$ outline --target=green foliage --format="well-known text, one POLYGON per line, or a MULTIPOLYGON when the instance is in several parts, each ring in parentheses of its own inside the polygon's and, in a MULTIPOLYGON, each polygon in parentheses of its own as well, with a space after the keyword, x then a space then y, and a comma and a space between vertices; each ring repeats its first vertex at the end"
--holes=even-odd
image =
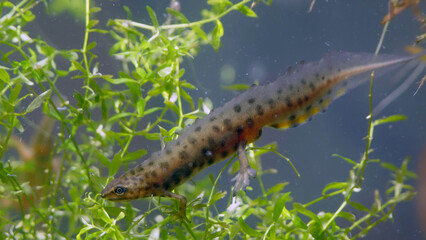
MULTIPOLYGON (((191 222, 176 223, 177 203, 167 199, 149 198, 150 206, 146 212, 134 208, 128 203, 123 206, 101 199, 98 193, 122 165, 126 167, 149 152, 145 149, 129 152, 129 147, 134 138, 158 141, 162 136, 166 142, 176 138, 176 133, 196 119, 206 115, 202 109, 210 104, 201 100, 195 101, 187 91, 196 88, 183 79, 184 69, 180 67, 183 57, 195 57, 202 45, 210 44, 216 51, 224 34, 221 18, 235 10, 249 17, 258 16, 249 6, 250 1, 244 0, 235 4, 226 0, 207 0, 211 8, 202 10, 202 20, 191 22, 177 9, 166 9, 175 23, 160 24, 155 11, 147 6, 146 11, 151 20, 152 26, 131 21, 132 13, 125 6, 129 19, 110 19, 105 30, 98 26, 95 14, 102 9, 90 6, 89 0, 85 4, 85 30, 84 43, 81 49, 57 50, 41 39, 30 36, 22 29, 36 17, 31 11, 40 1, 23 0, 16 4, 10 1, 0 2, 0 46, 1 52, 0 77, 0 174, 2 203, 0 209, 0 238, 15 239, 63 238, 68 239, 130 239, 145 238, 178 239, 251 238, 274 239, 353 239, 364 236, 377 224, 392 218, 392 211, 399 202, 410 200, 414 195, 413 188, 405 182, 416 175, 407 169, 408 159, 399 167, 385 163, 381 165, 392 173, 392 184, 384 194, 387 200, 383 201, 378 192, 374 196, 375 203, 369 207, 352 200, 352 193, 361 190, 366 165, 373 162, 368 156, 375 126, 389 122, 403 120, 404 116, 395 116, 371 122, 365 155, 360 161, 338 156, 350 164, 347 181, 329 183, 324 188, 320 197, 304 204, 297 202, 285 188, 288 183, 279 183, 266 190, 261 177, 277 170, 263 170, 260 156, 267 152, 273 152, 287 161, 297 171, 288 159, 277 152, 275 143, 260 148, 251 145, 248 150, 251 163, 258 173, 262 194, 253 200, 243 192, 233 199, 224 190, 216 189, 218 179, 232 160, 228 162, 219 174, 213 174, 194 185, 186 184, 177 190, 189 199, 187 215, 191 222), (39 169, 24 170, 16 166, 22 163, 19 159, 5 160, 14 144, 14 134, 25 131, 22 121, 33 111, 41 111, 61 126, 57 139, 49 145, 49 155, 32 155, 34 161, 41 161, 48 172, 44 178, 39 169), (113 76, 101 74, 98 70, 100 60, 92 51, 98 43, 91 38, 100 34, 109 34, 115 42, 109 52, 121 63, 122 70, 113 76), (59 82, 70 78, 82 80, 81 91, 74 92, 75 104, 70 104, 57 88, 59 82), (311 206, 332 197, 342 200, 334 212, 312 212, 311 206), (221 211, 216 207, 217 201, 229 197, 227 210, 221 211), (41 178, 43 184, 31 186, 30 177, 41 178), (56 64, 59 58, 66 62, 67 68, 59 69, 56 64), (166 113, 175 114, 176 122, 164 117, 166 113), (95 111, 101 113, 101 117, 91 116, 95 111), (184 103, 191 109, 184 113, 184 103), (153 100, 164 102, 159 107, 153 100), (104 169, 108 169, 108 177, 100 177, 105 175, 104 169), (151 115, 156 116, 153 122, 149 122, 151 115), (213 28, 205 27, 208 23, 214 24, 213 28), (60 155, 61 161, 54 157, 60 155), (51 96, 59 98, 54 101, 51 96)), ((235 85, 228 89, 243 89, 247 86, 235 85)), ((231 172, 237 170, 237 162, 229 168, 231 172)), ((37 142, 30 147, 37 148, 37 142)))

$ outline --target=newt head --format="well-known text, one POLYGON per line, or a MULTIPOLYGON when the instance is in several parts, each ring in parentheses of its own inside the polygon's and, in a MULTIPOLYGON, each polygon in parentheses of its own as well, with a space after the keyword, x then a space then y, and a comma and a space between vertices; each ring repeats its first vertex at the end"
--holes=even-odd
MULTIPOLYGON (((107 185, 101 192, 101 197, 111 201, 127 201, 136 199, 146 197, 153 195, 157 195, 153 189, 140 173, 138 174, 135 169, 131 169, 109 183, 107 185)), ((136 169, 139 167, 137 165, 136 169)))

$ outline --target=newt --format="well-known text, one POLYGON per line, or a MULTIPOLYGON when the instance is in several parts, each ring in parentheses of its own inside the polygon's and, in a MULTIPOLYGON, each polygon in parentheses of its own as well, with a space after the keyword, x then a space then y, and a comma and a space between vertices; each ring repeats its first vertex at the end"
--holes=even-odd
MULTIPOLYGON (((44 199, 47 191, 45 187, 51 175, 57 172, 59 167, 57 163, 56 159, 52 159, 52 152, 54 149, 54 140, 52 134, 56 125, 56 120, 46 115, 45 114, 38 124, 34 124, 35 132, 31 140, 30 144, 26 144, 21 138, 13 135, 11 137, 10 147, 13 147, 17 152, 21 160, 16 162, 16 170, 19 176, 18 180, 22 185, 31 202, 36 205, 44 199)), ((0 198, 0 203, 2 207, 7 207, 11 206, 17 209, 21 209, 18 203, 4 196, 0 198)), ((22 206, 24 210, 28 210, 31 205, 26 198, 22 197, 22 206)))
POLYGON ((174 198, 180 201, 179 214, 186 219, 186 197, 172 192, 174 188, 183 183, 207 167, 223 160, 237 152, 240 164, 239 171, 234 178, 236 182, 233 191, 234 196, 249 185, 249 179, 256 176, 256 171, 250 167, 245 152, 246 145, 256 140, 261 136, 262 128, 266 126, 283 129, 297 126, 311 119, 316 114, 325 109, 331 101, 339 97, 346 91, 357 86, 368 79, 372 71, 376 71, 376 76, 380 73, 424 55, 424 52, 415 56, 404 57, 389 55, 378 55, 363 53, 334 52, 329 54, 318 62, 301 63, 273 82, 257 86, 253 86, 243 93, 237 96, 223 106, 216 109, 206 116, 185 129, 181 135, 175 140, 168 142, 162 150, 153 153, 149 158, 110 182, 101 192, 101 197, 113 201, 125 201, 154 196, 174 198))

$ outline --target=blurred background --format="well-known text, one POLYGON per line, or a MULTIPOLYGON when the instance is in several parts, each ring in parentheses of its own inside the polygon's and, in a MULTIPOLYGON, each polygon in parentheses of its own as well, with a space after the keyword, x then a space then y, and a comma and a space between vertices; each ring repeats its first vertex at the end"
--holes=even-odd
MULTIPOLYGON (((216 53, 211 46, 203 46, 195 59, 185 58, 183 66, 186 70, 184 78, 199 89, 190 93, 196 99, 200 97, 211 99, 215 107, 221 106, 239 93, 220 88, 228 83, 249 83, 273 81, 289 67, 302 60, 317 61, 330 50, 374 53, 383 28, 380 22, 388 11, 388 0, 372 1, 367 0, 353 1, 318 0, 309 14, 310 0, 274 0, 271 6, 260 4, 254 8, 259 18, 248 18, 237 11, 223 18, 224 35, 221 48, 216 53)), ((297 177, 289 165, 273 153, 262 156, 263 169, 273 168, 278 169, 278 174, 264 175, 263 179, 266 187, 285 181, 290 183, 286 190, 291 192, 297 202, 305 203, 320 196, 323 188, 329 182, 346 181, 351 165, 331 155, 335 153, 357 160, 361 158, 365 148, 365 138, 367 130, 368 98, 369 84, 364 84, 331 104, 325 114, 317 115, 312 122, 286 131, 266 128, 256 145, 260 146, 273 142, 278 144, 278 151, 291 159, 301 174, 301 179, 297 177)), ((420 175, 419 160, 426 146, 426 88, 421 88, 417 95, 413 96, 418 86, 418 81, 375 118, 397 114, 407 115, 407 121, 381 126, 376 129, 372 147, 375 151, 369 156, 399 166, 403 159, 410 155, 412 159, 409 168, 420 175)), ((41 3, 34 12, 37 17, 28 30, 34 35, 38 35, 54 47, 60 49, 81 48, 83 43, 84 23, 84 1, 71 0, 65 1, 54 0, 49 7, 49 14, 41 3)), ((422 213, 417 207, 416 200, 399 204, 394 213, 395 221, 383 223, 372 230, 366 239, 423 239, 418 213, 422 213)), ((125 5, 131 9, 134 21, 151 24, 145 5, 151 6, 155 10, 160 22, 165 22, 167 15, 165 8, 169 6, 170 1, 92 1, 103 10, 95 16, 102 22, 98 27, 106 29, 107 20, 113 18, 126 18, 125 5)), ((403 47, 413 44, 416 36, 423 33, 409 8, 392 20, 386 34, 381 53, 406 54, 403 47)), ((383 196, 390 179, 389 172, 374 162, 366 168, 364 187, 361 192, 354 194, 354 199, 369 207, 373 202, 376 188, 383 196)), ((122 66, 107 53, 112 43, 110 36, 93 34, 91 38, 99 43, 94 51, 99 57, 99 73, 116 75, 122 66)), ((374 87, 374 106, 402 82, 391 81, 395 72, 376 79, 374 87)), ((191 21, 199 19, 201 9, 208 7, 205 1, 187 0, 181 2, 181 12, 191 21)), ((74 91, 81 91, 75 80, 59 82, 59 87, 64 95, 69 97, 71 102, 74 91)), ((342 199, 336 197, 311 207, 314 212, 321 210, 335 211, 342 199)), ((195 178, 195 182, 211 173, 216 176, 225 163, 225 161, 206 170, 195 178)), ((219 188, 229 192, 232 185, 229 174, 225 174, 219 183, 219 188)), ((140 143, 152 153, 160 149, 160 143, 145 141, 140 143)), ((252 181, 253 191, 247 192, 250 197, 261 193, 257 181, 252 181)), ((424 2, 419 5, 421 10, 426 10, 424 2)), ((133 151, 140 145, 135 142, 133 151)), ((418 186, 414 179, 411 184, 418 186)))

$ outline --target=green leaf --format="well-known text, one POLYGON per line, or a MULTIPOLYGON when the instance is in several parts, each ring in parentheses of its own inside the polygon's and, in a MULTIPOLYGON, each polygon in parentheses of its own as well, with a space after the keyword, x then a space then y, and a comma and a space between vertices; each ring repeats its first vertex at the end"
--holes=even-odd
POLYGON ((146 8, 149 14, 154 27, 157 29, 159 28, 159 24, 155 13, 151 7, 147 6, 146 8))
POLYGON ((147 153, 147 150, 145 149, 142 149, 138 150, 134 152, 126 154, 123 158, 122 161, 130 161, 134 160, 139 159, 147 153))
POLYGON ((284 207, 285 209, 285 204, 288 199, 290 192, 287 192, 279 198, 276 202, 274 206, 273 213, 273 221, 276 222, 282 214, 284 207))
POLYGON ((402 121, 407 119, 407 117, 403 115, 393 115, 388 117, 380 119, 374 121, 373 124, 375 126, 387 123, 393 122, 402 121))
POLYGON ((268 195, 272 193, 276 193, 280 192, 283 188, 289 184, 288 182, 282 182, 284 183, 279 183, 270 188, 267 192, 266 195, 268 195))
POLYGON ((23 17, 24 20, 25 18, 25 21, 29 22, 35 19, 35 15, 34 14, 33 15, 31 11, 27 11, 23 14, 22 18, 23 17))
POLYGON ((135 80, 130 78, 103 78, 107 81, 113 84, 119 84, 132 83, 137 83, 135 84, 139 83, 135 80))
POLYGON ((122 161, 121 154, 121 149, 119 152, 114 155, 113 159, 110 164, 109 167, 109 176, 114 176, 118 171, 120 167, 122 161))
POLYGON ((349 201, 349 204, 355 208, 355 209, 366 212, 367 212, 371 211, 366 207, 360 203, 355 202, 351 201, 349 201))
POLYGON ((22 84, 15 84, 13 88, 12 87, 11 92, 9 98, 9 102, 11 103, 15 103, 17 99, 19 96, 20 92, 22 88, 22 84))
POLYGON ((89 29, 95 26, 99 23, 99 20, 90 20, 87 27, 89 29))
POLYGON ((172 15, 176 18, 183 23, 189 23, 188 19, 180 12, 172 9, 170 8, 168 8, 166 9, 168 13, 172 15))
POLYGON ((320 222, 315 221, 311 221, 308 225, 308 230, 311 235, 316 239, 320 240, 325 239, 324 236, 322 225, 320 222))
POLYGON ((124 113, 120 113, 116 114, 110 118, 109 117, 108 122, 114 122, 118 120, 119 119, 124 118, 130 116, 134 115, 132 114, 134 113, 126 112, 122 112, 124 113))
POLYGON ((26 113, 32 112, 33 111, 39 107, 40 107, 43 102, 49 97, 50 97, 51 93, 51 89, 48 89, 48 90, 42 93, 35 98, 26 109, 26 113))
POLYGON ((354 161, 348 158, 342 156, 338 154, 334 154, 331 156, 340 158, 342 159, 353 165, 357 165, 358 164, 354 161))
POLYGON ((78 54, 76 52, 69 50, 71 51, 60 51, 59 54, 63 57, 70 61, 74 61, 78 59, 78 54))
POLYGON ((106 157, 97 150, 95 149, 97 156, 97 157, 99 160, 103 165, 108 167, 110 164, 110 162, 107 157, 106 157))
POLYGON ((164 101, 164 102, 166 106, 172 110, 177 114, 179 114, 179 110, 178 108, 174 103, 167 100, 164 101))
POLYGON ((158 71, 158 75, 163 78, 169 75, 170 75, 173 70, 173 66, 168 66, 170 67, 165 67, 158 71))
POLYGON ((208 39, 207 35, 200 27, 196 26, 192 26, 192 29, 198 37, 205 41, 209 40, 208 39))
POLYGON ((381 166, 392 171, 397 172, 399 171, 399 168, 394 165, 390 163, 383 162, 382 164, 381 162, 381 166))
POLYGON ((153 107, 155 108, 150 108, 144 111, 144 115, 147 115, 153 113, 157 111, 160 111, 164 109, 160 107, 153 107))
POLYGON ((345 189, 347 186, 347 182, 334 182, 327 184, 325 188, 323 189, 322 194, 322 195, 326 195, 326 192, 331 189, 345 189))
POLYGON ((257 238, 263 237, 263 234, 250 227, 248 224, 246 224, 244 220, 240 217, 239 219, 238 217, 238 222, 240 226, 242 231, 246 234, 253 237, 259 237, 257 238))
POLYGON ((305 208, 302 204, 298 203, 293 203, 293 206, 296 211, 311 218, 313 220, 317 222, 320 222, 319 217, 318 219, 317 215, 310 211, 305 208))
POLYGON ((144 116, 145 112, 146 100, 142 98, 140 98, 137 102, 136 107, 139 118, 140 117, 144 116))
POLYGON ((257 17, 256 13, 250 8, 245 5, 239 5, 236 9, 245 15, 249 17, 257 17))
POLYGON ((96 47, 97 43, 98 42, 94 41, 90 43, 89 43, 86 48, 87 51, 89 51, 94 48, 96 47))
POLYGON ((223 36, 224 32, 222 23, 218 20, 216 20, 216 25, 212 33, 211 42, 211 44, 215 50, 215 51, 219 51, 218 50, 220 46, 221 38, 223 36))
POLYGON ((296 215, 294 215, 293 220, 294 227, 295 225, 297 228, 306 229, 309 227, 296 215))
POLYGON ((130 10, 127 6, 123 6, 123 8, 127 14, 127 19, 131 20, 132 18, 132 14, 130 10))
POLYGON ((207 3, 207 4, 212 5, 223 5, 221 4, 231 6, 232 4, 232 2, 228 0, 208 0, 207 3))
POLYGON ((226 191, 218 191, 220 192, 216 192, 209 202, 209 203, 207 204, 212 205, 217 201, 225 197, 226 195, 226 191))
POLYGON ((7 84, 10 82, 10 77, 7 71, 1 68, 0 69, 0 80, 1 80, 7 84))
POLYGON ((60 77, 64 77, 68 75, 69 72, 67 71, 60 70, 56 70, 56 74, 60 77))
POLYGON ((101 11, 101 8, 99 7, 94 7, 90 8, 90 12, 89 10, 90 13, 95 13, 101 11))
POLYGON ((81 71, 81 72, 85 73, 86 71, 79 62, 75 61, 71 61, 72 64, 71 67, 70 71, 77 70, 81 71))
POLYGON ((235 84, 231 85, 221 86, 221 88, 225 90, 229 90, 244 91, 250 88, 250 85, 246 84, 235 84))
POLYGON ((337 216, 340 217, 342 217, 346 219, 351 222, 354 222, 356 219, 355 215, 351 213, 342 211, 340 212, 339 212, 337 216))

